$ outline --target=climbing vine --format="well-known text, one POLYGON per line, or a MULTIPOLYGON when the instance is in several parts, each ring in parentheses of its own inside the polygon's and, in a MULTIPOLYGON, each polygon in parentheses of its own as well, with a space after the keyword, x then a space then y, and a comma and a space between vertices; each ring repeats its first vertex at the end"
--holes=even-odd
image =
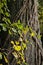
MULTIPOLYGON (((0 22, 1 20, 0 27, 0 32, 3 31, 8 32, 8 37, 6 41, 5 39, 5 43, 2 44, 5 44, 5 47, 8 43, 10 47, 10 51, 9 48, 9 46, 7 49, 2 46, 2 48, 0 48, 0 60, 3 60, 3 55, 4 57, 4 59, 7 64, 9 64, 10 60, 9 59, 9 54, 12 54, 13 56, 16 60, 16 62, 17 60, 16 65, 20 64, 18 65, 24 65, 22 64, 27 65, 25 57, 25 51, 27 48, 27 44, 31 43, 30 42, 28 38, 26 38, 28 32, 29 34, 29 35, 31 38, 37 36, 37 38, 41 38, 42 37, 37 35, 37 34, 30 26, 26 25, 23 24, 23 22, 22 24, 20 20, 16 21, 15 20, 12 24, 10 18, 11 14, 10 16, 10 10, 8 8, 7 4, 7 0, 1 0, 0 5, 0 11, 1 15, 0 22), (9 38, 9 36, 10 36, 10 37, 9 38), (10 39, 10 40, 9 41, 9 39, 10 39)), ((0 64, 1 65, 3 63, 0 64)), ((9 1, 10 1, 11 0, 9 0, 9 1)), ((14 1, 15 1, 16 0, 14 0, 14 1)))

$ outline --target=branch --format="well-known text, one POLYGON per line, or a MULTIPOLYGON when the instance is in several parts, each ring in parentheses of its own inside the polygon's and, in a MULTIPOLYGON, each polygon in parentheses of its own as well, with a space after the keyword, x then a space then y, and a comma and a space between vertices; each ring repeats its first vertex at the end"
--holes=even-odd
POLYGON ((1 49, 0 47, 0 52, 10 51, 7 49, 1 49))

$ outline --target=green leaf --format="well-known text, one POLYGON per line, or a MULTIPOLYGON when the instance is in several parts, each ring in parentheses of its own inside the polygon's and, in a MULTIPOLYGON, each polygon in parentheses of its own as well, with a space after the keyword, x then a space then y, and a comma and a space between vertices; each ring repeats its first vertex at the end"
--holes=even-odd
POLYGON ((10 14, 7 12, 5 12, 5 15, 8 17, 10 17, 10 14))
POLYGON ((0 13, 3 14, 4 14, 3 10, 1 9, 0 8, 0 13))
POLYGON ((3 26, 3 31, 7 31, 8 30, 4 27, 3 26))
POLYGON ((15 25, 17 28, 17 23, 13 23, 10 25, 14 27, 15 25))
POLYGON ((6 18, 8 23, 11 24, 11 22, 9 18, 6 18))
POLYGON ((9 29, 8 31, 11 36, 12 33, 9 29))
POLYGON ((0 27, 1 26, 4 24, 0 23, 0 27))
POLYGON ((0 59, 2 59, 2 53, 0 51, 0 59))
POLYGON ((0 26, 2 26, 3 31, 7 31, 7 27, 6 29, 7 25, 6 24, 2 24, 1 22, 0 26))
POLYGON ((20 24, 20 20, 18 20, 18 24, 20 24))
POLYGON ((37 35, 37 38, 40 39, 41 39, 41 35, 37 35))
POLYGON ((3 3, 0 2, 0 10, 3 6, 3 3))
POLYGON ((8 26, 5 24, 1 25, 6 28, 8 26))
POLYGON ((4 17, 3 16, 2 21, 5 21, 6 23, 6 17, 4 17))
POLYGON ((23 42, 23 47, 26 48, 26 44, 24 43, 23 42))
POLYGON ((11 22, 9 18, 3 17, 2 20, 3 21, 7 24, 9 24, 7 23, 11 24, 11 22))
POLYGON ((16 33, 17 32, 16 29, 12 28, 12 31, 16 33))
POLYGON ((0 23, 0 26, 7 27, 7 25, 3 23, 0 23))
POLYGON ((22 30, 23 29, 23 25, 18 25, 18 29, 22 30))

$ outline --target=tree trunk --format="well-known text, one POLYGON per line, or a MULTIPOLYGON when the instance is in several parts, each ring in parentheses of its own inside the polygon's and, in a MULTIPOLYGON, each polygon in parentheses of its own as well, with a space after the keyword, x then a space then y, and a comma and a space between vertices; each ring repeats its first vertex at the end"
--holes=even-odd
MULTIPOLYGON (((40 35, 40 27, 39 27, 39 21, 38 21, 38 11, 37 11, 37 6, 38 6, 37 0, 23 0, 23 1, 22 0, 18 0, 15 2, 15 6, 14 3, 11 2, 12 5, 10 6, 11 8, 10 8, 10 11, 11 11, 11 19, 13 19, 13 21, 17 21, 19 18, 23 24, 27 25, 33 29, 33 31, 35 31, 37 33, 37 35, 40 35), (13 6, 13 10, 11 6, 13 6), (22 4, 21 4, 21 1, 22 1, 22 4), (14 8, 14 7, 16 7, 14 8), (16 10, 14 11, 14 10, 16 10), (16 13, 16 14, 15 13, 16 13), (15 15, 14 14, 15 14, 15 15)), ((43 56, 43 53, 42 53, 42 44, 41 44, 41 40, 37 38, 37 36, 33 37, 33 38, 29 37, 29 32, 27 33, 26 38, 28 38, 29 41, 30 41, 30 44, 29 43, 27 44, 27 49, 25 50, 25 58, 28 65, 42 65, 43 62, 42 57, 43 56)), ((13 63, 15 63, 15 60, 12 61, 13 63)), ((15 65, 15 64, 13 64, 13 65, 15 65)), ((12 62, 11 65, 12 65, 12 62)))

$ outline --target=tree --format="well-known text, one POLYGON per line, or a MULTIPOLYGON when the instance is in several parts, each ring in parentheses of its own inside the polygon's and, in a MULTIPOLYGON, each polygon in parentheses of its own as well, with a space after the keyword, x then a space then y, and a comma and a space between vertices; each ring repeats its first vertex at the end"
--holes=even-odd
POLYGON ((41 36, 42 42, 43 44, 43 3, 42 5, 43 1, 41 0, 39 0, 39 5, 38 9, 39 13, 38 11, 39 15, 39 19, 40 27, 42 38, 41 36))
MULTIPOLYGON (((0 60, 2 60, 0 63, 8 65, 19 65, 17 64, 22 65, 36 65, 34 64, 39 65, 39 59, 37 59, 39 56, 38 51, 39 53, 39 49, 41 54, 40 57, 42 54, 42 49, 40 37, 40 32, 38 18, 37 14, 38 16, 37 11, 37 0, 32 0, 34 1, 30 0, 1 0, 0 5, 1 14, 1 18, 0 19, 1 19, 0 28, 1 37, 0 42, 0 60), (2 63, 2 62, 4 58, 4 63, 2 63), (2 37, 3 34, 5 37, 2 37), (5 34, 7 35, 4 35, 5 34)), ((40 64, 42 62, 41 60, 40 64)))

